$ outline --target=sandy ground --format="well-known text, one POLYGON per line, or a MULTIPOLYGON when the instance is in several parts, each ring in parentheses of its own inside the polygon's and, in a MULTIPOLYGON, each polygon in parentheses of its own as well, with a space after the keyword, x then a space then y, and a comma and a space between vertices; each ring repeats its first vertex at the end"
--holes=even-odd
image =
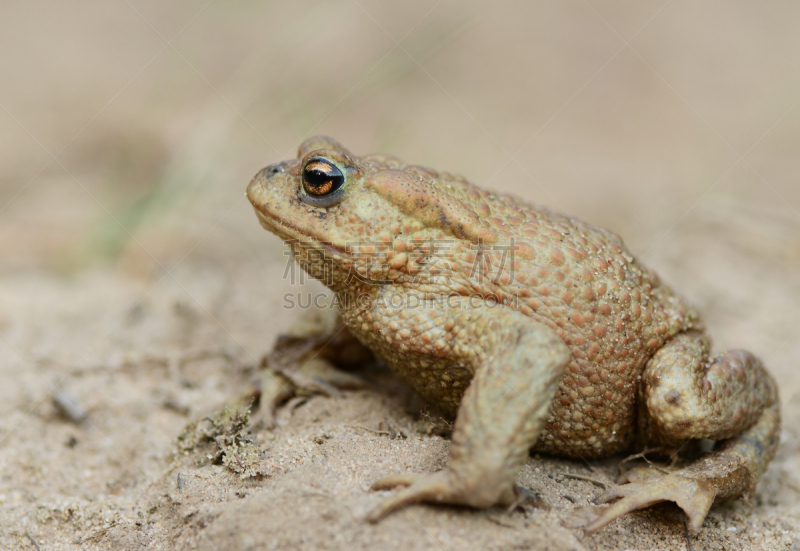
POLYGON ((800 44, 796 30, 800 7, 792 2, 515 2, 328 2, 324 3, 54 2, 4 2, 0 24, 0 411, 0 549, 671 549, 800 550, 800 186, 797 182, 800 154, 800 44), (214 415, 253 388, 260 359, 303 309, 284 309, 284 297, 319 292, 321 287, 288 279, 283 244, 259 227, 242 193, 250 177, 263 166, 292 154, 298 143, 315 132, 333 135, 357 152, 386 151, 550 206, 621 233, 632 250, 703 311, 718 348, 743 347, 760 355, 780 382, 784 420, 781 448, 752 499, 714 507, 698 537, 686 538, 683 513, 668 504, 628 516, 592 537, 582 535, 580 510, 614 478, 620 457, 592 463, 531 456, 518 482, 540 494, 549 507, 479 511, 414 505, 372 526, 361 517, 383 497, 367 488, 384 473, 438 470, 446 461, 449 442, 435 430, 436 415, 387 373, 365 373, 370 387, 336 396, 299 397, 280 408, 272 430, 215 420, 214 415), (249 464, 253 449, 264 452, 249 464))

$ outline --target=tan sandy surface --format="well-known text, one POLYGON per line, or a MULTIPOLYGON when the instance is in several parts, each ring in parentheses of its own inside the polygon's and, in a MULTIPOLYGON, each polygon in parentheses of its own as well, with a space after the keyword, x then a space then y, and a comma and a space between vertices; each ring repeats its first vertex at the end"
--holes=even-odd
POLYGON ((119 2, 7 0, 0 9, 0 486, 0 549, 671 549, 800 550, 800 33, 800 4, 794 2, 694 1, 408 2, 255 2, 126 0, 119 2), (176 441, 186 425, 214 414, 252 388, 260 358, 302 309, 284 309, 284 297, 322 290, 287 280, 284 246, 260 228, 242 193, 250 177, 263 166, 292 154, 299 142, 316 132, 333 135, 357 152, 386 151, 551 206, 621 233, 632 250, 702 310, 719 347, 744 347, 760 355, 781 383, 784 419, 781 449, 752 499, 714 507, 699 537, 687 539, 682 512, 668 505, 627 516, 591 538, 581 534, 579 512, 601 488, 572 474, 611 483, 620 459, 591 463, 533 456, 519 475, 519 483, 540 493, 550 508, 484 512, 414 505, 373 527, 361 517, 383 497, 367 490, 384 473, 437 470, 445 463, 449 440, 426 431, 432 415, 387 375, 373 375, 371 389, 293 400, 278 411, 275 429, 240 433, 265 451, 255 476, 239 476, 233 451, 217 466, 213 447, 184 449, 176 441), (57 388, 87 413, 84 421, 71 420, 52 398, 57 388), (376 433, 383 421, 406 438, 376 433))

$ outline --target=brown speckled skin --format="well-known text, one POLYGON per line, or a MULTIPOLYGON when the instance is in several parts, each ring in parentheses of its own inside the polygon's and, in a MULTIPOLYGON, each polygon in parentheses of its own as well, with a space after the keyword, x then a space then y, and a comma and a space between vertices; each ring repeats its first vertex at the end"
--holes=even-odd
MULTIPOLYGON (((712 499, 751 489, 775 451, 779 426, 776 385, 758 361, 746 352, 735 351, 709 363, 708 342, 697 314, 632 257, 616 234, 510 196, 485 191, 456 176, 406 164, 384 154, 356 157, 330 138, 310 138, 300 148, 299 159, 269 166, 256 175, 247 192, 263 226, 288 241, 301 265, 337 293, 345 327, 429 400, 457 418, 448 472, 421 478, 395 477, 378 486, 412 485, 374 514, 374 518, 412 501, 441 501, 483 506, 514 501, 513 480, 529 449, 565 456, 588 458, 605 456, 643 444, 674 445, 695 438, 731 439, 751 427, 754 443, 744 452, 747 476, 717 474, 726 489, 683 490, 696 502, 698 492, 712 499), (340 199, 331 206, 308 205, 302 179, 303 162, 311 157, 329 159, 347 175, 340 199)), ((594 531, 625 511, 661 500, 646 489, 616 504, 617 509, 589 527, 594 531)), ((707 509, 694 513, 686 508, 697 530, 707 509)), ((673 482, 661 499, 673 499, 677 482, 673 482)), ((730 452, 713 465, 730 462, 730 452)))

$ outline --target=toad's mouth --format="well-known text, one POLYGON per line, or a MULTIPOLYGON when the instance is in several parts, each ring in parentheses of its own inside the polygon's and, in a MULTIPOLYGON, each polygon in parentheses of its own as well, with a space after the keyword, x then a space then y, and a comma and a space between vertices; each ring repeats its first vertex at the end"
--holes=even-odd
POLYGON ((339 255, 345 254, 345 250, 329 242, 325 242, 303 231, 298 227, 287 220, 266 215, 259 208, 254 206, 254 209, 258 219, 263 228, 276 235, 288 244, 296 243, 300 243, 309 249, 322 249, 332 253, 339 255))
POLYGON ((285 241, 289 240, 302 239, 308 240, 308 236, 294 225, 286 221, 269 216, 263 213, 261 209, 254 205, 254 210, 261 225, 265 229, 276 235, 285 241))

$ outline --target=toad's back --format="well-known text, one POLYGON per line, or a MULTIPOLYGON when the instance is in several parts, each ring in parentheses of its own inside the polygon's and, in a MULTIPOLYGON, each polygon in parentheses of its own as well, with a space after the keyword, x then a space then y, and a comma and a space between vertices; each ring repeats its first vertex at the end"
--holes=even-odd
MULTIPOLYGON (((457 240, 446 265, 447 293, 488 296, 554 329, 569 348, 572 358, 559 385, 545 428, 533 449, 567 456, 592 457, 608 455, 629 447, 634 437, 637 382, 648 359, 676 333, 702 325, 696 313, 662 284, 656 274, 640 265, 630 254, 616 234, 510 196, 488 192, 456 177, 421 168, 401 166, 399 170, 418 175, 429 197, 443 196, 448 203, 447 217, 457 210, 461 220, 460 232, 473 238, 457 240)), ((429 384, 437 373, 453 376, 444 366, 428 365, 424 366, 404 358, 393 367, 408 379, 432 402, 457 405, 464 386, 429 384)), ((360 336, 375 350, 394 345, 367 331, 360 336)), ((391 364, 394 350, 386 350, 385 356, 391 364)))
MULTIPOLYGON (((495 195, 485 203, 490 209, 488 220, 498 231, 498 243, 513 245, 514 261, 513 279, 501 289, 493 289, 497 284, 489 282, 489 289, 509 294, 509 305, 555 330, 571 350, 572 357, 557 391, 546 426, 535 446, 536 450, 570 456, 589 457, 610 454, 630 446, 635 430, 635 400, 640 375, 648 359, 676 333, 702 326, 695 311, 684 303, 650 271, 632 257, 616 234, 511 197, 495 195)), ((489 195, 477 187, 470 194, 489 195)))

